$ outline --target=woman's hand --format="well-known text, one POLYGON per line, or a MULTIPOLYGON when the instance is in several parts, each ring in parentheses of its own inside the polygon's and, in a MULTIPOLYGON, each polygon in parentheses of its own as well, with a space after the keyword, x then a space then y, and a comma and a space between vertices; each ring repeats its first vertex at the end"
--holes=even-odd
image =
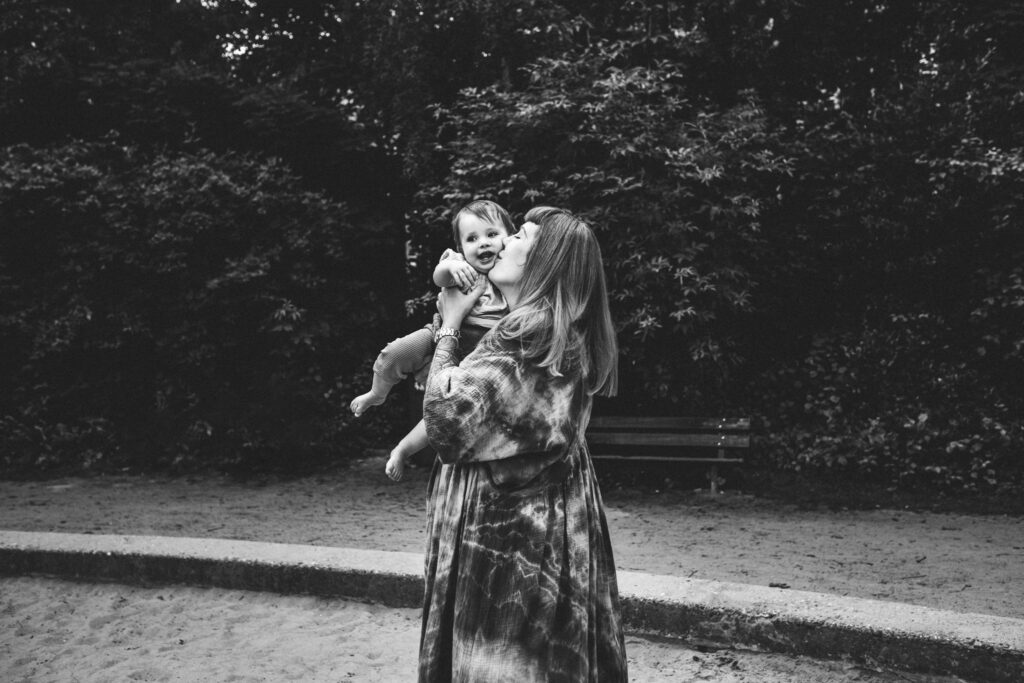
POLYGON ((480 277, 474 284, 472 288, 466 294, 455 287, 443 287, 438 298, 438 308, 441 314, 442 326, 458 329, 462 326, 462 322, 482 294, 485 286, 484 278, 480 277))

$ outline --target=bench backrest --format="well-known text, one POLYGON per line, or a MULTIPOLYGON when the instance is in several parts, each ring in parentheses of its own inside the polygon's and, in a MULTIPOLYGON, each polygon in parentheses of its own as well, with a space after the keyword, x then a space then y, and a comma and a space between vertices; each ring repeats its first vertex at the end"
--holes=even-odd
POLYGON ((750 418, 642 417, 593 417, 588 427, 586 437, 589 444, 650 446, 670 446, 703 447, 721 449, 742 449, 750 447, 750 418))

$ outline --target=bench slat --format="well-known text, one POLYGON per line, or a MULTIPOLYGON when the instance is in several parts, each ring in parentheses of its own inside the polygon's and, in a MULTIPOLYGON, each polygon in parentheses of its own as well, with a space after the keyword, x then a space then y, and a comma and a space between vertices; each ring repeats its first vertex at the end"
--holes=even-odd
POLYGON ((613 429, 630 429, 659 431, 664 430, 687 430, 750 431, 750 418, 705 418, 683 417, 637 417, 603 416, 591 418, 590 427, 602 430, 613 429))
POLYGON ((655 456, 641 455, 635 456, 631 456, 611 454, 591 454, 591 460, 635 460, 652 461, 675 462, 688 462, 718 464, 739 463, 745 462, 742 458, 689 457, 655 456))
POLYGON ((694 434, 597 432, 588 432, 586 438, 588 443, 597 444, 631 445, 640 446, 675 446, 729 448, 749 448, 751 438, 747 435, 721 434, 694 434))

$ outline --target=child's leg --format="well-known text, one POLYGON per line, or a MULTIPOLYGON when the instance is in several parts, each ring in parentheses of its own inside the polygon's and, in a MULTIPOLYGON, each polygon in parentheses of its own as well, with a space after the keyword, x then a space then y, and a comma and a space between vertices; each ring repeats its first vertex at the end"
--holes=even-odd
POLYGON ((430 331, 424 327, 396 339, 385 347, 378 356, 373 367, 374 375, 370 391, 354 398, 350 405, 352 412, 358 417, 369 408, 383 403, 392 387, 407 376, 416 372, 430 361, 433 349, 433 340, 430 331))
POLYGON ((392 451, 385 469, 387 475, 394 480, 399 480, 403 477, 405 463, 408 457, 429 446, 424 422, 421 420, 399 443, 392 451))

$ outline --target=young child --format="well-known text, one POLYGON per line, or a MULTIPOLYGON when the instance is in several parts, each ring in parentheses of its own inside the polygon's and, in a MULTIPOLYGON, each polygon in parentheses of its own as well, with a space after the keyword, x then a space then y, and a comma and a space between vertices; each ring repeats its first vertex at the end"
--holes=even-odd
MULTIPOLYGON (((453 237, 459 251, 446 249, 433 273, 434 284, 440 287, 455 286, 468 293, 480 279, 484 280, 483 292, 464 322, 460 332, 462 349, 466 354, 475 347, 480 338, 508 312, 508 307, 501 294, 486 278, 502 248, 502 239, 515 231, 510 216, 500 205, 487 200, 476 200, 462 208, 454 218, 452 225, 453 237)), ((390 342, 381 352, 373 365, 373 381, 371 390, 351 400, 350 409, 358 418, 369 408, 383 403, 393 386, 410 374, 422 380, 429 369, 434 349, 434 329, 431 324, 390 342)), ((402 479, 406 458, 428 446, 425 428, 421 420, 399 443, 391 453, 385 469, 388 476, 394 480, 402 479)))

